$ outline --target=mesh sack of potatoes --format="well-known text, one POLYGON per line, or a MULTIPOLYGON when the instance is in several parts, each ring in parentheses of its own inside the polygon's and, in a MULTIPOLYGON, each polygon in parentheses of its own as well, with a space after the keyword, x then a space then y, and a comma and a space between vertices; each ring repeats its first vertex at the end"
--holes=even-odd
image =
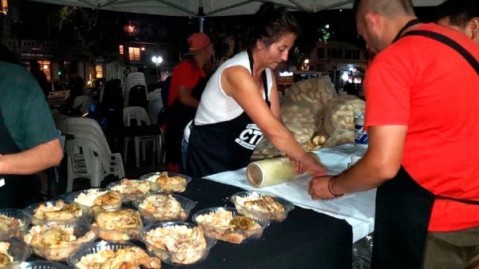
MULTIPOLYGON (((281 117, 284 124, 294 135, 297 141, 306 148, 321 121, 321 116, 324 110, 331 101, 335 99, 337 95, 329 76, 322 76, 322 77, 305 80, 294 84, 287 90, 285 95, 281 98, 281 117)), ((264 137, 256 147, 251 159, 254 160, 284 156, 284 154, 274 148, 274 146, 264 137)))
POLYGON ((352 95, 343 95, 338 97, 327 106, 322 117, 321 122, 311 140, 314 146, 319 146, 315 143, 318 139, 323 142, 320 146, 324 147, 330 147, 342 144, 350 143, 354 143, 355 134, 354 133, 354 115, 355 111, 360 111, 364 113, 365 102, 357 97, 352 95))

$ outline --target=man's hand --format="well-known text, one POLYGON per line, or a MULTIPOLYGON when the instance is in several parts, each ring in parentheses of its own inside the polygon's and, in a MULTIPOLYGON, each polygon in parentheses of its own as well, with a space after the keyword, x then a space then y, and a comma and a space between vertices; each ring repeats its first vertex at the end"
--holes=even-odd
POLYGON ((329 182, 332 177, 333 176, 322 176, 318 177, 314 177, 311 181, 309 185, 309 189, 308 192, 313 200, 319 200, 317 199, 326 200, 336 198, 329 190, 328 187, 329 182))

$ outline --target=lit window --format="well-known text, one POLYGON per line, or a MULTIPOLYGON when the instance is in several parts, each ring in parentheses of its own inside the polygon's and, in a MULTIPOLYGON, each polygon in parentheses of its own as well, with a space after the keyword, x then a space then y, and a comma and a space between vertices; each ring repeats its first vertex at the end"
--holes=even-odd
POLYGON ((128 48, 129 50, 129 60, 132 61, 140 61, 140 48, 136 47, 130 47, 128 48))
POLYGON ((96 64, 95 69, 96 78, 103 78, 103 66, 101 65, 97 65, 96 64))
POLYGON ((5 16, 8 12, 8 0, 1 0, 1 13, 5 14, 5 16))
POLYGON ((42 71, 44 72, 46 76, 48 81, 51 81, 51 62, 47 60, 39 60, 38 62, 42 71))
POLYGON ((124 46, 123 45, 119 45, 119 53, 120 55, 124 55, 124 46))

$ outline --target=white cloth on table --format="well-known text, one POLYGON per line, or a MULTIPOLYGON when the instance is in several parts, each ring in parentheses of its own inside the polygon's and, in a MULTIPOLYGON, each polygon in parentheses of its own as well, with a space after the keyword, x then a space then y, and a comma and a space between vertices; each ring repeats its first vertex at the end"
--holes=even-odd
MULTIPOLYGON (((292 181, 280 184, 262 188, 254 188, 248 181, 246 177, 246 167, 235 171, 229 171, 207 176, 206 179, 229 185, 232 185, 247 190, 254 190, 268 192, 283 197, 299 207, 309 209, 335 217, 346 221, 352 226, 353 234, 353 243, 359 240, 374 231, 374 223, 375 205, 376 189, 373 190, 351 194, 333 200, 325 201, 313 201, 308 193, 308 188, 311 177, 307 175, 301 176, 292 181)), ((352 159, 356 159, 364 154, 364 147, 348 144, 330 148, 324 148, 315 152, 331 174, 336 174, 347 168, 352 159)))

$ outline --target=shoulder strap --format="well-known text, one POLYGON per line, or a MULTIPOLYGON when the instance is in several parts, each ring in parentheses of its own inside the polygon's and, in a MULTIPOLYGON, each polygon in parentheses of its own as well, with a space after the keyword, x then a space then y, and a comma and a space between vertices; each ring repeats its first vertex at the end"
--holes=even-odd
POLYGON ((464 57, 467 62, 471 65, 479 76, 479 61, 475 59, 473 55, 462 46, 458 43, 452 39, 444 35, 435 32, 424 30, 414 30, 407 32, 402 36, 417 35, 427 37, 433 39, 446 45, 450 47, 456 51, 464 57))

